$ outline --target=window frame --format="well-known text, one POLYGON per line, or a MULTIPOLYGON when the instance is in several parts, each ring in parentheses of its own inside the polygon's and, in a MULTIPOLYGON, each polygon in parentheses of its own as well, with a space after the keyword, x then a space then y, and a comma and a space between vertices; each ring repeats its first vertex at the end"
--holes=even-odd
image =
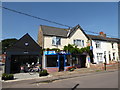
POLYGON ((52 36, 52 45, 55 46, 61 45, 61 37, 58 37, 54 36, 53 38, 52 36), (56 40, 59 39, 58 41, 56 40), (54 44, 53 42, 54 40, 54 44), (58 42, 59 40, 59 44, 58 42))
POLYGON ((95 43, 96 48, 101 48, 101 42, 97 41, 95 43))
POLYGON ((73 42, 73 44, 81 47, 84 47, 85 43, 84 45, 84 40, 78 39, 74 39, 73 42))

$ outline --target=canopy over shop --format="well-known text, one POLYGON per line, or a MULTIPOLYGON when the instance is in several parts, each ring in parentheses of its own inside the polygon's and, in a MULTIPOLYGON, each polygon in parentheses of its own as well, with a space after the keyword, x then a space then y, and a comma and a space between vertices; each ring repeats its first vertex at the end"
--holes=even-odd
POLYGON ((41 53, 40 55, 41 48, 32 38, 28 33, 26 34, 21 38, 11 47, 7 49, 6 54, 5 70, 5 73, 20 73, 21 67, 23 65, 30 64, 30 66, 33 62, 35 64, 37 63, 41 64, 42 63, 41 58, 41 53))

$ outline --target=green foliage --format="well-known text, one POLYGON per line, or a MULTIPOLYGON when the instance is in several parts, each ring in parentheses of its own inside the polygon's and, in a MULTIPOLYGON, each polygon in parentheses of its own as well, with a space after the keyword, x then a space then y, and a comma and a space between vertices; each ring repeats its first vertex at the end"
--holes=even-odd
POLYGON ((53 49, 49 49, 57 52, 60 52, 60 49, 56 48, 51 48, 53 49))
POLYGON ((89 53, 90 51, 90 47, 89 46, 84 48, 79 49, 78 47, 77 49, 77 46, 69 44, 67 45, 69 46, 64 46, 64 49, 63 50, 67 52, 70 52, 72 54, 78 54, 79 53, 80 54, 84 52, 85 52, 89 53))
POLYGON ((2 80, 13 80, 14 79, 14 75, 13 74, 9 74, 3 73, 2 76, 2 80))
POLYGON ((2 42, 2 53, 6 51, 6 49, 12 46, 14 46, 12 45, 18 41, 18 40, 14 38, 12 39, 5 39, 0 42, 1 44, 2 42))
POLYGON ((53 51, 60 52, 60 49, 58 48, 51 48, 53 49, 48 48, 47 49, 43 49, 43 52, 45 50, 49 51, 53 51))
POLYGON ((43 70, 39 72, 39 76, 47 76, 48 74, 47 70, 43 69, 43 70))
POLYGON ((46 50, 49 51, 51 49, 47 48, 46 50))

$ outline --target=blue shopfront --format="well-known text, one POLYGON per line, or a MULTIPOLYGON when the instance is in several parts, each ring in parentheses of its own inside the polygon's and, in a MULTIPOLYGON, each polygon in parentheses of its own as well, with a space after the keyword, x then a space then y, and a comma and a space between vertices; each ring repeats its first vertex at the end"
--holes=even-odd
POLYGON ((63 51, 59 52, 60 53, 53 51, 44 51, 43 59, 42 64, 42 66, 43 68, 48 70, 48 72, 53 72, 62 71, 66 71, 67 68, 71 66, 72 66, 71 54, 69 53, 67 53, 63 51))

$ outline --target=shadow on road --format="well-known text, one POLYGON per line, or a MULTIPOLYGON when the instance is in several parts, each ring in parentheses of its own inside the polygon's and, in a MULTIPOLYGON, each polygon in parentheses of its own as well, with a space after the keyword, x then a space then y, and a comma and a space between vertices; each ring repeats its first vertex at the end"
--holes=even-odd
POLYGON ((75 90, 79 84, 77 84, 70 90, 75 90))

